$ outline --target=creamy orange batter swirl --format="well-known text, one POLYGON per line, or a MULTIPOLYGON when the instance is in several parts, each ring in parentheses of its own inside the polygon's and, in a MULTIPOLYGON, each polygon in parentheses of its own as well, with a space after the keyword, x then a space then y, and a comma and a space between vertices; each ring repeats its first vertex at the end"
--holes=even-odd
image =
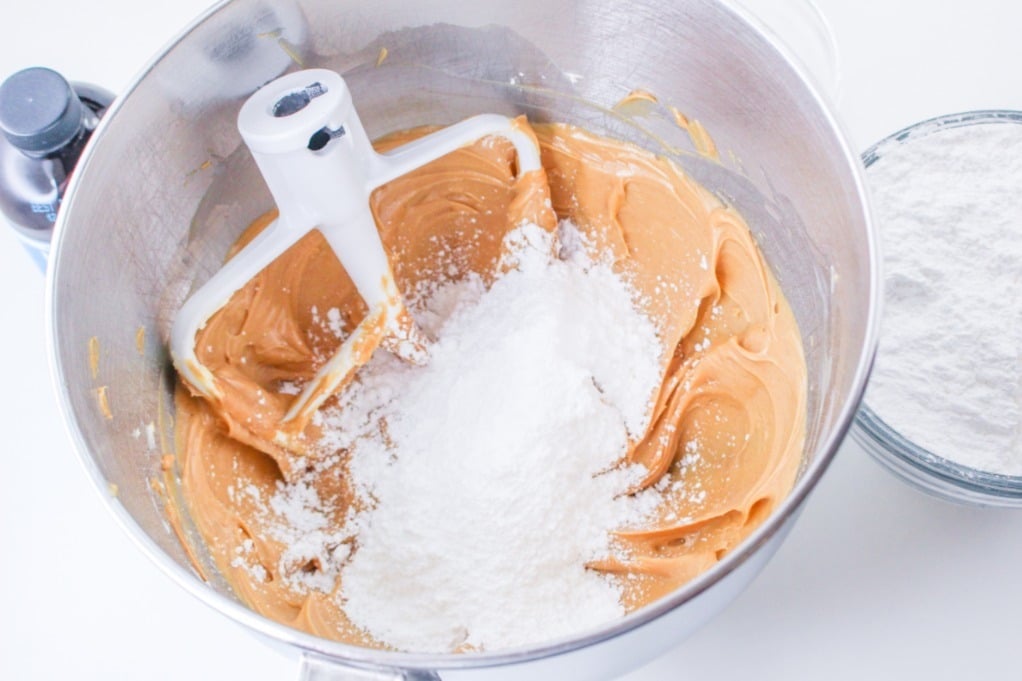
MULTIPOLYGON (((490 280, 498 272, 503 236, 525 218, 552 229, 555 218, 571 218, 596 250, 612 258, 616 270, 635 288, 644 311, 657 325, 663 350, 660 360, 663 377, 646 434, 632 444, 626 460, 644 465, 650 473, 641 485, 662 490, 663 502, 649 528, 618 532, 615 539, 629 558, 608 558, 589 565, 619 580, 627 608, 642 607, 710 568, 760 524, 792 488, 801 460, 806 414, 806 371, 798 328, 790 308, 741 217, 671 163, 642 150, 561 124, 536 127, 545 171, 516 184, 513 148, 502 140, 487 139, 453 153, 378 189, 372 197, 372 207, 400 289, 408 296, 422 282, 456 279, 474 271, 490 280)), ((313 462, 279 451, 260 452, 250 433, 273 428, 294 398, 292 385, 309 379, 338 344, 331 321, 352 329, 366 312, 356 291, 322 237, 312 232, 236 294, 196 339, 200 359, 227 389, 227 398, 216 406, 190 396, 183 385, 177 393, 177 444, 184 501, 216 564, 244 601, 261 614, 320 636, 368 646, 379 646, 349 622, 333 592, 297 588, 289 577, 299 570, 314 574, 322 564, 289 564, 286 542, 275 536, 265 505, 281 480, 313 462), (339 320, 323 320, 330 309, 340 310, 339 320)), ((315 487, 339 529, 356 499, 347 483, 345 452, 322 452, 313 447, 308 457, 321 457, 315 487)), ((424 133, 414 131, 389 137, 378 145, 385 150, 424 133)), ((251 228, 239 246, 266 224, 265 219, 251 228)), ((319 434, 313 424, 305 434, 314 443, 319 434)))

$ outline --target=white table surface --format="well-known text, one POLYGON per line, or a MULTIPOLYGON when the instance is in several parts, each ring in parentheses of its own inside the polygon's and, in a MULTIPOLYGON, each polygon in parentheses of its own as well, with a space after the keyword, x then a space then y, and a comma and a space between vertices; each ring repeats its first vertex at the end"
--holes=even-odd
MULTIPOLYGON (((894 480, 850 441, 845 444, 784 547, 752 586, 720 616, 678 648, 627 677, 628 681, 660 679, 907 679, 1020 678, 1018 647, 1022 632, 1022 512, 962 508, 933 500, 894 480)), ((81 469, 60 421, 49 381, 43 331, 44 281, 9 232, 0 229, 0 318, 8 320, 0 335, 0 356, 6 361, 0 425, 5 441, 0 493, 0 679, 295 679, 296 663, 182 591, 141 555, 116 525, 81 469)), ((837 33, 844 75, 839 110, 858 150, 908 124, 934 115, 979 108, 1022 108, 1022 4, 1009 0, 927 2, 923 0, 818 0, 837 33)), ((32 64, 48 65, 74 78, 121 90, 142 65, 208 3, 204 0, 153 3, 134 0, 7 0, 0 9, 0 77, 32 64)))

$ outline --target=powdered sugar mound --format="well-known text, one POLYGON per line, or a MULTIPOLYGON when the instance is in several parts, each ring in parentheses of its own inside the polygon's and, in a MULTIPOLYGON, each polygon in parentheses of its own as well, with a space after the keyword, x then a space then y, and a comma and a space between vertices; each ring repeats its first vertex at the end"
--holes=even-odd
POLYGON ((906 437, 938 455, 984 471, 1022 476, 1022 330, 1022 281, 1018 272, 1022 256, 1022 204, 1018 197, 1022 166, 1022 125, 1000 123, 941 129, 924 137, 913 137, 887 151, 868 170, 884 243, 885 307, 880 346, 866 401, 882 419, 906 437))
MULTIPOLYGON (((619 586, 585 564, 614 555, 610 531, 640 523, 658 504, 656 493, 626 494, 646 473, 640 466, 619 466, 629 444, 646 429, 653 395, 660 381, 660 348, 653 323, 634 308, 631 291, 607 264, 592 262, 576 247, 565 260, 552 257, 553 238, 534 225, 525 225, 510 236, 512 268, 485 291, 477 279, 450 284, 435 292, 419 322, 436 338, 426 367, 411 367, 379 353, 363 370, 341 407, 322 417, 333 444, 351 448, 350 475, 367 510, 350 516, 347 531, 357 537, 355 550, 341 571, 341 595, 348 618, 379 640, 397 648, 418 651, 508 648, 573 634, 623 615, 619 586)), ((561 242, 579 243, 573 227, 561 225, 571 238, 561 242)))

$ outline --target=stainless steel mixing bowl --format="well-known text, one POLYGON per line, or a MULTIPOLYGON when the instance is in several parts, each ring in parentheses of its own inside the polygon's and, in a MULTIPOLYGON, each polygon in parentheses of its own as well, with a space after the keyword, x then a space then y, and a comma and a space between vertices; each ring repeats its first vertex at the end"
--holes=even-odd
POLYGON ((49 275, 49 335, 60 402, 82 460, 113 512, 145 553, 184 588, 211 606, 300 655, 304 678, 480 678, 605 678, 624 672, 669 649, 730 602, 772 556, 834 454, 856 410, 874 350, 877 276, 874 240, 856 154, 851 151, 827 106, 781 49, 729 5, 714 0, 478 0, 472 2, 381 0, 233 0, 213 8, 151 64, 108 113, 79 166, 61 214, 49 275), (154 424, 153 440, 172 449, 172 376, 165 348, 169 321, 187 292, 216 269, 241 229, 270 206, 270 198, 234 127, 237 110, 253 89, 299 63, 343 72, 371 136, 422 123, 449 123, 478 112, 526 113, 535 120, 565 120, 667 154, 745 215, 796 312, 808 362, 808 426, 804 462, 796 488, 756 533, 711 570, 669 596, 601 629, 526 650, 460 655, 418 655, 368 650, 312 637, 256 615, 239 602, 208 560, 186 517, 185 534, 210 580, 200 580, 149 482, 159 476, 161 446, 147 447, 146 424, 154 424), (630 117, 610 107, 635 87, 648 90, 707 126, 724 159, 719 163, 697 155, 685 132, 663 110, 630 117), (103 372, 97 380, 90 372, 89 347, 97 338, 103 372), (106 385, 111 418, 96 404, 99 385, 106 385), (149 338, 141 354, 135 346, 139 326, 149 338))

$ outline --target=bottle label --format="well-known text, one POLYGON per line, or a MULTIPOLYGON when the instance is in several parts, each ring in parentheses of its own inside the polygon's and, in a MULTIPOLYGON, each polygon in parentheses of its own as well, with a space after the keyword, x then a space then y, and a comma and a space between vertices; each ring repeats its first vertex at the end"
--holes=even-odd
POLYGON ((54 223, 56 219, 58 207, 56 203, 32 203, 30 205, 32 213, 39 214, 43 214, 50 223, 54 223))

